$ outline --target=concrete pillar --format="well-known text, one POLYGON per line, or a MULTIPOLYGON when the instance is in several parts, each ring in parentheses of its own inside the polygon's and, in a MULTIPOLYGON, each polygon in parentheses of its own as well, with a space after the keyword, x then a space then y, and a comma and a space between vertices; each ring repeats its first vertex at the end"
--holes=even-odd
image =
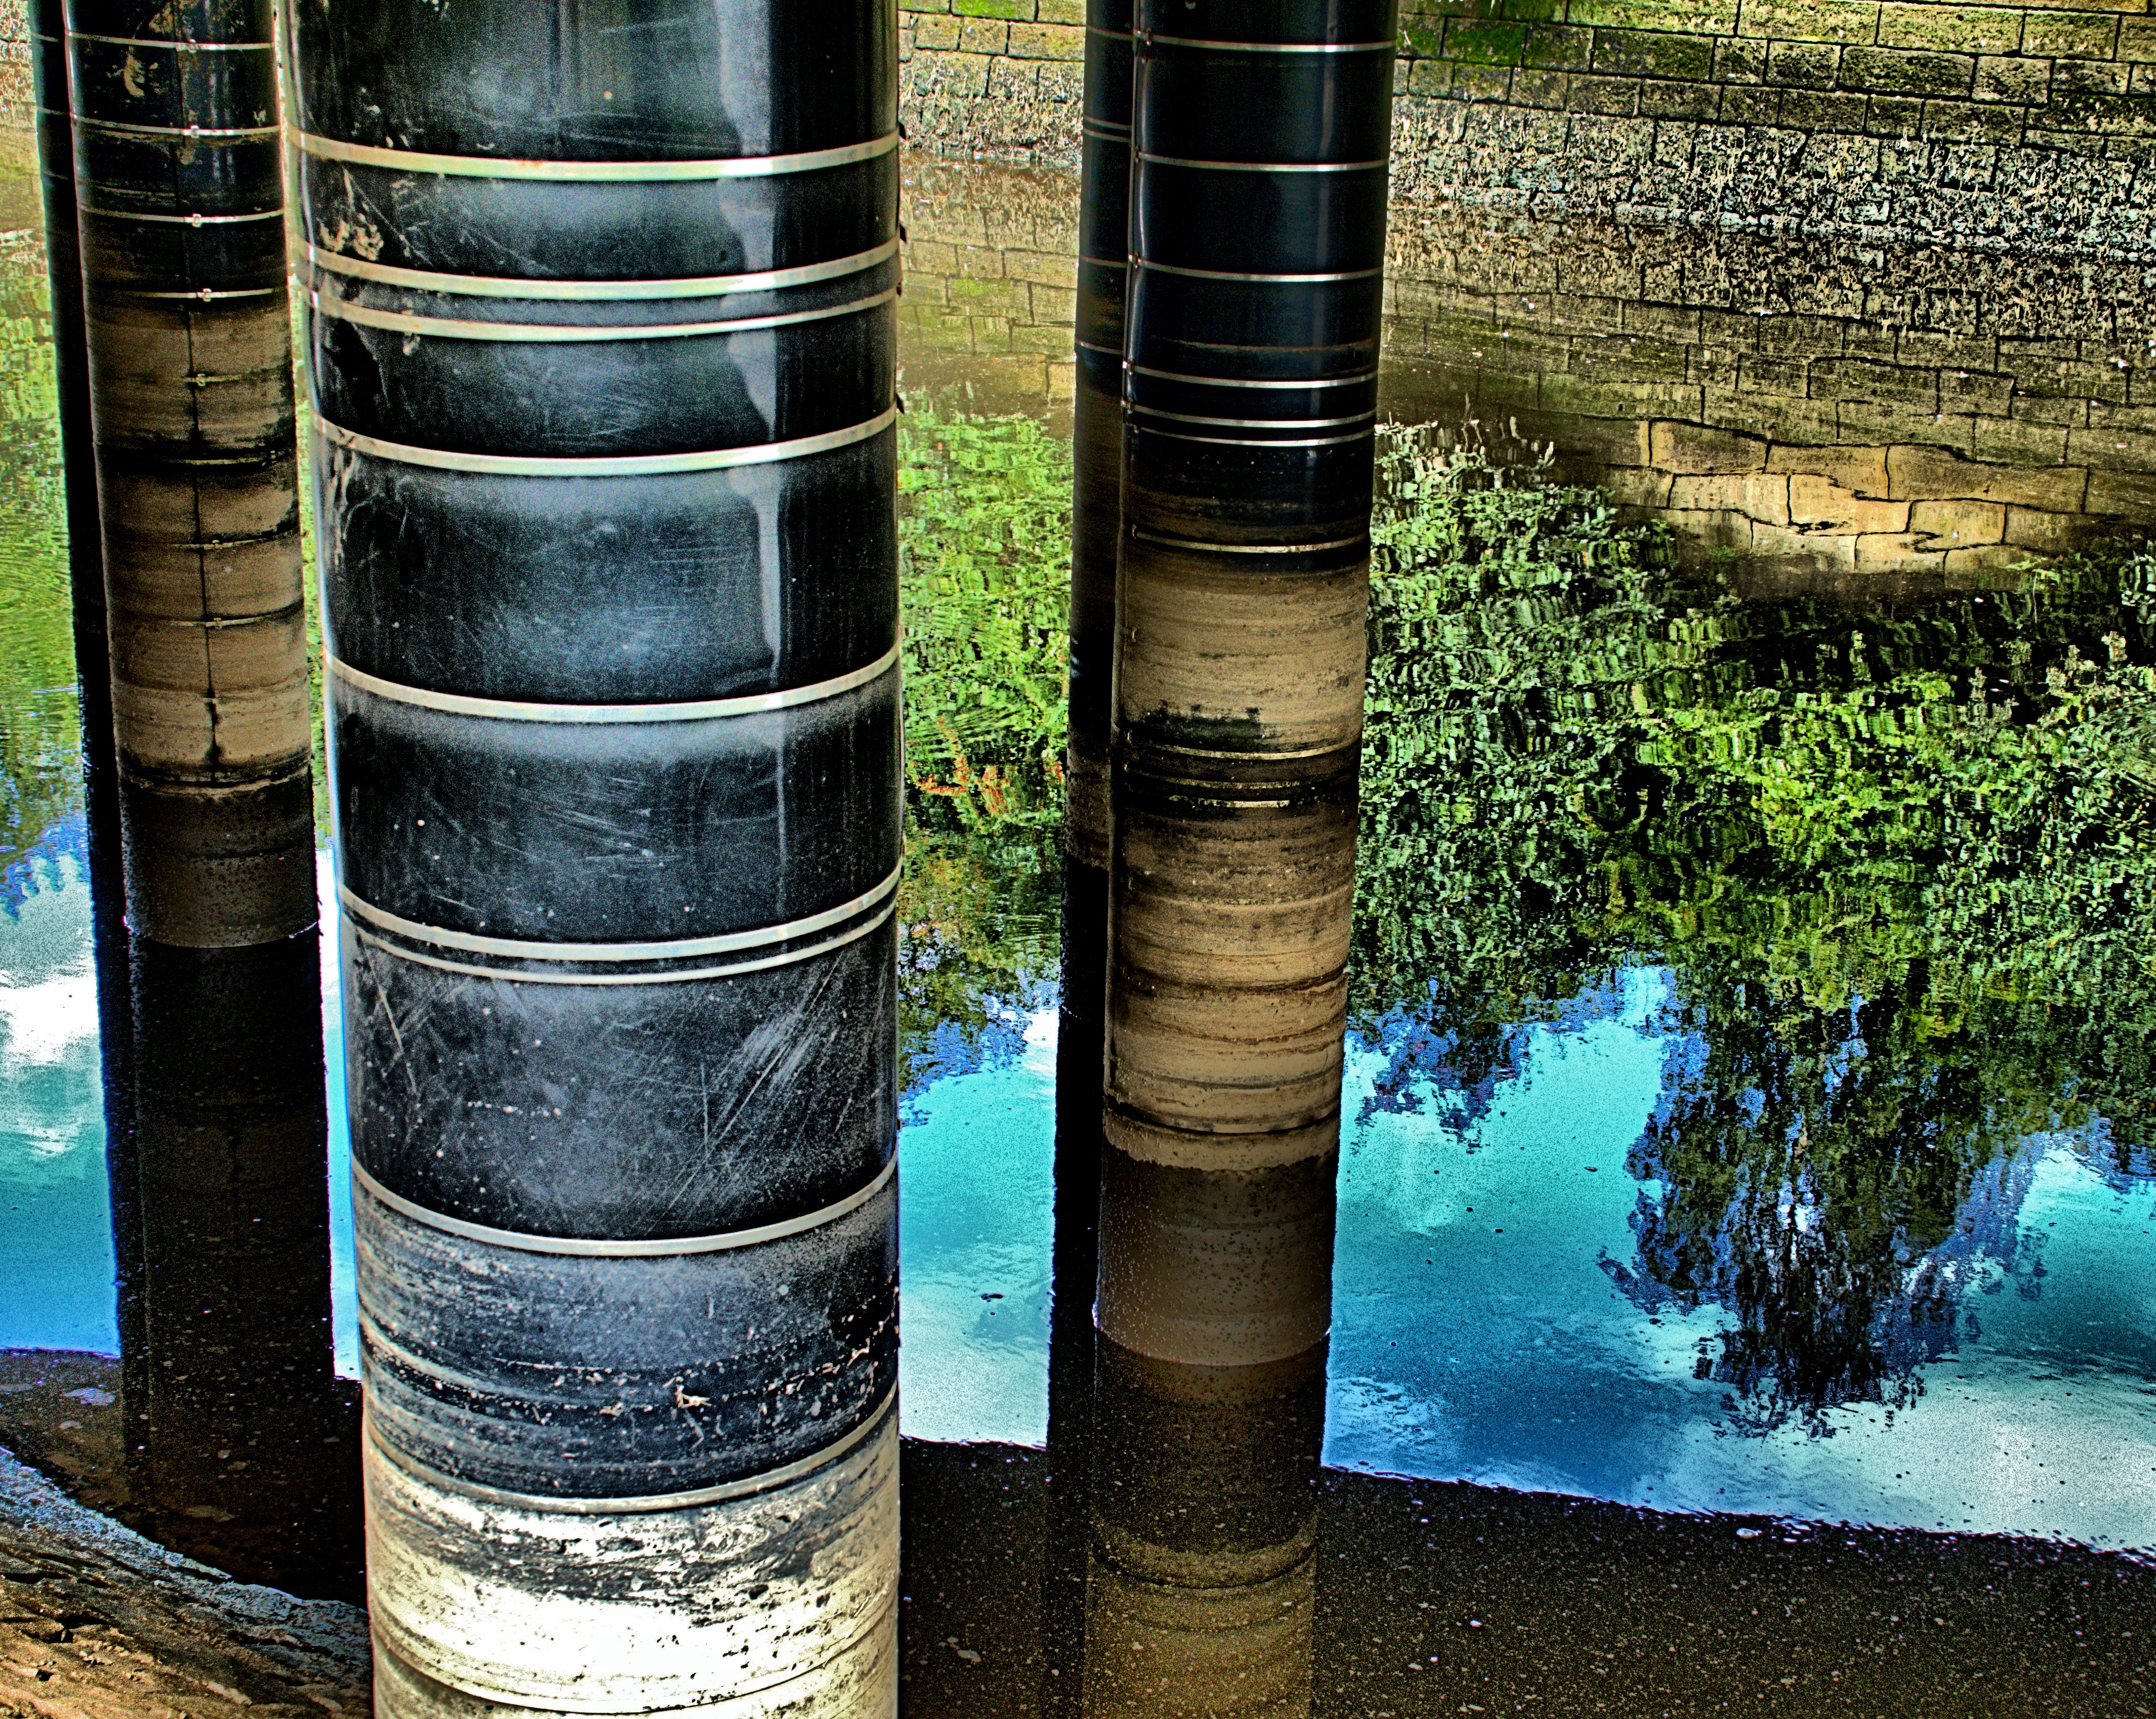
POLYGON ((135 934, 171 946, 219 949, 277 941, 316 924, 310 739, 276 64, 270 0, 67 0, 67 23, 86 352, 105 586, 128 921, 135 934))
POLYGON ((1210 1230, 1231 1186, 1262 1231, 1295 1227, 1328 1208, 1335 1161, 1352 899, 1394 14, 1391 4, 1164 3, 1140 8, 1137 49, 1123 528, 1118 606, 1104 1186, 1129 1192, 1102 1209, 1100 1325, 1106 1336, 1145 1355, 1194 1362, 1234 1304, 1242 1364, 1283 1359, 1316 1341, 1300 1293, 1275 1309, 1264 1278, 1174 1269, 1179 1207, 1210 1230))
MULTIPOLYGON (((1313 1627, 1317 1587, 1317 1487, 1325 1395, 1324 1342, 1282 1362, 1219 1366, 1167 1363, 1105 1341, 1100 1346, 1093 1505, 1094 1534, 1084 1660, 1085 1711, 1091 1719, 1245 1719, 1245 1716, 1307 1716, 1312 1710, 1313 1627)), ((1317 1284, 1315 1311, 1322 1316, 1330 1284, 1317 1284)))
POLYGON ((896 16, 889 0, 776 8, 737 0, 600 3, 295 0, 291 10, 307 260, 367 1418, 369 1582, 381 1711, 872 1714, 893 1711, 897 1567, 895 893, 901 846, 895 503, 896 16))

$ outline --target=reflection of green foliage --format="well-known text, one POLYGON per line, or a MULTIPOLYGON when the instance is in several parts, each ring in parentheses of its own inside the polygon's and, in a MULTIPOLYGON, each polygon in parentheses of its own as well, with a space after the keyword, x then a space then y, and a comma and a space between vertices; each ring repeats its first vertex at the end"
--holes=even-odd
POLYGON ((989 831, 966 836, 932 835, 910 823, 901 898, 900 1040, 909 1084, 956 1052, 971 1051, 1014 1010, 1039 1006, 1056 973, 1059 877, 1056 840, 1050 832, 1021 830, 989 831))
POLYGON ((1069 449, 1031 418, 974 418, 916 409, 902 422, 901 497, 907 764, 914 801, 938 828, 1010 823, 1050 828, 1060 819, 1060 761, 1065 741, 1071 466, 1069 449), (930 816, 924 802, 941 800, 947 816, 930 816))
POLYGON ((901 530, 908 805, 906 879, 901 890, 901 1036, 909 1066, 920 1068, 952 1034, 973 1047, 1011 1006, 1030 999, 1053 975, 1065 698, 1070 490, 1070 450, 1031 418, 972 418, 915 408, 901 422, 901 530))
POLYGON ((1654 528, 1626 527, 1594 492, 1510 479, 1505 461, 1415 435, 1392 440, 1378 518, 1355 1000, 1363 1022, 1404 1009, 1451 1042, 1470 1081, 1502 1055, 1506 1030, 1634 959, 1666 962, 1677 980, 1673 1026, 1698 1050, 1634 1160, 1669 1191, 1640 1220, 1642 1257, 1661 1293, 1720 1302, 1738 1318, 1717 1367, 1761 1418, 1887 1390, 1882 1370, 1937 1350, 1953 1310, 1904 1274, 1949 1242, 1971 1187, 2035 1130, 2102 1123, 2110 1174, 2139 1166, 2156 1121, 2156 678, 2150 623, 2156 556, 2133 544, 2026 574, 2018 589, 1874 615, 1805 600, 1740 602, 1723 577, 1681 576, 1654 528))
POLYGON ((53 824, 80 805, 80 734, 63 497, 59 471, 56 398, 43 280, 0 258, 0 867, 37 844, 53 824))

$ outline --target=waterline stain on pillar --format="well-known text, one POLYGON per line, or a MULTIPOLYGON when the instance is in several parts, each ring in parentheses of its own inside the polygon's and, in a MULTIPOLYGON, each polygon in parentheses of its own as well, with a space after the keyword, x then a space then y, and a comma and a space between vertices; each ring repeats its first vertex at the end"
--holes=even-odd
POLYGON ((877 1714, 894 1710, 897 1554, 895 895, 901 841, 895 498, 896 21, 887 0, 814 9, 664 0, 648 7, 297 3, 291 8, 309 286, 364 1377, 369 1575, 381 1711, 877 1714))
POLYGON ((310 740, 276 64, 270 0, 68 0, 69 50, 89 379, 98 478, 129 924, 136 934, 172 945, 221 948, 275 941, 315 924, 310 740))

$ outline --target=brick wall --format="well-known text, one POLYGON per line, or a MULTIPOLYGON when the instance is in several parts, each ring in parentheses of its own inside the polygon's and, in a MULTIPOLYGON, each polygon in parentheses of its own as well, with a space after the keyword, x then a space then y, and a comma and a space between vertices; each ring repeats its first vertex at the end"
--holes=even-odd
POLYGON ((1410 0, 1401 31, 1407 94, 1512 103, 1539 110, 1777 126, 1886 139, 1930 138, 1983 144, 2045 143, 2077 150, 2138 144, 2156 132, 2156 23, 2148 0, 2070 0, 2039 5, 1970 5, 1954 0, 1410 0))
MULTIPOLYGON (((1411 0, 1403 25, 1394 155, 1395 201, 1413 207, 1466 202, 1549 214, 1896 237, 1958 245, 2156 260, 2156 0, 2090 0, 1988 7, 1943 0, 1411 0)), ((911 136, 940 151, 1069 168, 1077 162, 1080 36, 1073 0, 901 0, 906 116, 911 136)))

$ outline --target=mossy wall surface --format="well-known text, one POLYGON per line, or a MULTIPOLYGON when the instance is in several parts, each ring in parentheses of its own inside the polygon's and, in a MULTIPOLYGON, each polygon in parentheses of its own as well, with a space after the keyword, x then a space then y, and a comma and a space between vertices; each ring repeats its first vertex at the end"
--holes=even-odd
MULTIPOLYGON (((1394 195, 1402 203, 1488 203, 1533 211, 1860 233, 2046 253, 2156 260, 2156 0, 1981 6, 1939 0, 1410 0, 1403 20, 1394 147, 1394 195)), ((1082 37, 1081 0, 901 0, 906 120, 913 137, 942 151, 1068 167, 1076 162, 1082 37)))

